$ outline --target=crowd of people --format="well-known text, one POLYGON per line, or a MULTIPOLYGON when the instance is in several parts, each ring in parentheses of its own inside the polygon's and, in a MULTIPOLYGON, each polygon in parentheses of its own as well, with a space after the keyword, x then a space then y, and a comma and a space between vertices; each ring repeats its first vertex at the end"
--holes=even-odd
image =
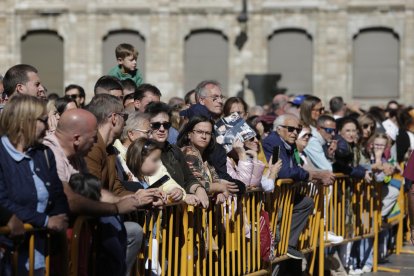
MULTIPOLYGON (((157 207, 172 202, 183 202, 206 209, 211 204, 223 204, 228 198, 258 187, 267 192, 273 192, 275 180, 287 178, 308 183, 321 183, 329 187, 335 182, 335 173, 342 173, 382 185, 382 217, 385 222, 392 213, 402 183, 392 175, 403 170, 399 165, 408 161, 414 146, 414 108, 391 101, 384 107, 374 106, 366 110, 339 97, 324 100, 312 95, 276 95, 270 104, 263 106, 250 106, 240 97, 225 98, 220 83, 212 80, 202 81, 183 98, 173 97, 165 104, 160 90, 154 85, 145 83, 136 67, 138 53, 131 44, 121 44, 115 49, 117 65, 106 75, 96 80, 93 99, 87 103, 85 91, 81 86, 74 84, 67 86, 62 97, 55 94, 48 94, 40 79, 37 69, 31 65, 19 64, 8 69, 3 78, 2 107, 0 118, 0 223, 10 228, 10 236, 1 238, 0 243, 8 245, 9 238, 24 235, 24 223, 57 231, 65 231, 79 214, 96 217, 100 224, 97 274, 102 275, 129 275, 143 243, 143 231, 138 218, 137 209, 157 207), (232 143, 232 148, 228 153, 215 136, 215 126, 219 119, 236 113, 255 131, 254 137, 244 141, 236 138, 232 143), (278 147, 278 157, 273 153, 278 147)), ((334 248, 348 274, 356 275, 372 271, 372 241, 367 239, 360 242, 348 243, 334 248)), ((314 209, 314 199, 297 194, 295 198, 287 255, 295 259, 304 259, 303 255, 297 248, 299 237, 314 209)), ((45 272, 44 238, 40 235, 36 245, 35 271, 39 275, 45 272)), ((334 244, 341 244, 344 238, 329 232, 325 239, 334 244)), ((27 251, 19 254, 19 267, 28 270, 27 251)), ((408 191, 414 177, 406 172, 408 191)))

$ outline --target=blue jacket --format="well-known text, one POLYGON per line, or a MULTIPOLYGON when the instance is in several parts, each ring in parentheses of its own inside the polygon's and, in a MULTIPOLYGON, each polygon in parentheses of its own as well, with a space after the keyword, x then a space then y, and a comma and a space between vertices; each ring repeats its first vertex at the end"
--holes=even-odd
POLYGON ((265 155, 268 161, 272 155, 274 146, 280 146, 280 150, 279 157, 282 161, 282 167, 278 175, 279 178, 284 179, 290 178, 296 181, 307 181, 309 177, 309 173, 298 165, 295 160, 294 155, 295 145, 289 145, 283 141, 280 137, 276 132, 272 131, 263 141, 263 147, 265 155))
POLYGON ((31 157, 33 161, 37 176, 44 182, 49 194, 46 211, 42 213, 37 212, 37 202, 38 204, 37 194, 28 159, 17 162, 9 155, 3 144, 0 141, 0 204, 12 212, 25 223, 29 223, 36 227, 44 227, 47 216, 51 216, 59 214, 67 213, 69 209, 66 197, 64 193, 62 184, 58 176, 57 172, 55 159, 53 153, 47 146, 40 145, 26 154, 31 157), (45 159, 47 154, 48 161, 45 159))
POLYGON ((365 176, 366 169, 359 165, 354 165, 354 158, 353 145, 350 145, 345 139, 338 135, 337 138, 338 143, 337 144, 337 148, 335 152, 335 161, 333 165, 333 171, 343 173, 348 175, 352 177, 360 178, 364 178, 365 176))

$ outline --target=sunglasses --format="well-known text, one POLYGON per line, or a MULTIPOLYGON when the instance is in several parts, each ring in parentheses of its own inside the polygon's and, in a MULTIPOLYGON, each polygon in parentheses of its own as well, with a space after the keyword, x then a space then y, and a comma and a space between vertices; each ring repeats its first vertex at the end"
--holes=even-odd
POLYGON ((325 111, 325 107, 322 107, 318 109, 311 109, 314 111, 318 111, 319 113, 323 113, 325 111))
POLYGON ((335 134, 336 133, 336 129, 334 128, 330 128, 322 127, 322 129, 326 132, 330 134, 335 134))
POLYGON ((363 128, 366 129, 370 128, 372 131, 374 129, 374 125, 370 124, 363 124, 363 128))
POLYGON ((291 126, 280 125, 280 127, 284 128, 288 130, 288 132, 293 133, 295 130, 298 135, 302 130, 302 127, 298 127, 298 128, 291 126))
POLYGON ((153 130, 158 130, 162 127, 161 126, 166 130, 167 130, 173 125, 169 122, 162 122, 164 123, 158 122, 153 122, 155 123, 151 123, 150 126, 153 130))
POLYGON ((73 100, 77 100, 75 99, 80 98, 80 95, 78 94, 73 94, 71 95, 66 95, 67 97, 73 100))

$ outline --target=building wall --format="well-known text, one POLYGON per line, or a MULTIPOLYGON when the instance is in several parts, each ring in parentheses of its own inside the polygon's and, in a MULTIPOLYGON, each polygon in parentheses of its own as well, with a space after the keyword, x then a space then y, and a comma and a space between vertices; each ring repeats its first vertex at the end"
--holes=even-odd
MULTIPOLYGON (((0 72, 4 74, 7 68, 21 61, 21 37, 33 30, 55 30, 64 40, 64 85, 75 83, 82 85, 91 98, 94 84, 102 72, 102 48, 103 38, 111 31, 123 29, 137 31, 145 38, 146 48, 145 81, 157 84, 166 98, 185 95, 184 86, 184 49, 185 37, 193 31, 199 29, 213 29, 219 31, 228 38, 228 65, 228 90, 224 93, 231 97, 241 90, 241 81, 246 73, 268 73, 268 37, 277 30, 288 28, 302 29, 313 37, 313 94, 325 99, 340 94, 347 100, 352 100, 352 38, 362 29, 372 27, 384 27, 392 29, 400 37, 400 91, 398 100, 407 103, 414 103, 414 67, 414 0, 248 0, 247 42, 240 51, 235 47, 234 42, 242 27, 236 19, 241 10, 241 0, 122 0, 70 0, 2 0, 0 6, 0 72)), ((363 100, 371 105, 388 99, 363 100)))

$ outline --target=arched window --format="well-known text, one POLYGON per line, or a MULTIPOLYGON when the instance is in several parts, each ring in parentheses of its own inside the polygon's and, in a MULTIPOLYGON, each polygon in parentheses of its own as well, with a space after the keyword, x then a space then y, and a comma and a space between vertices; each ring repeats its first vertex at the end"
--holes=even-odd
POLYGON ((38 69, 42 84, 46 87, 48 93, 56 93, 63 96, 64 82, 64 49, 63 38, 59 36, 56 32, 48 30, 44 30, 40 31, 30 31, 21 38, 21 63, 32 65, 38 69))
POLYGON ((353 41, 353 96, 356 98, 393 98, 399 96, 399 51, 400 43, 398 35, 391 30, 386 28, 372 28, 362 30, 354 36, 353 41))
POLYGON ((313 49, 312 38, 308 33, 303 30, 297 29, 282 29, 274 32, 268 39, 268 67, 269 73, 281 74, 281 80, 278 84, 278 87, 286 88, 288 94, 312 94, 313 82, 312 83, 313 73, 313 49))
POLYGON ((223 94, 227 94, 228 84, 228 38, 219 31, 211 30, 198 30, 190 33, 185 39, 184 75, 185 79, 185 92, 195 88, 198 83, 204 80, 216 80, 221 83, 223 90, 223 94))
POLYGON ((127 43, 132 45, 136 48, 139 53, 137 63, 137 67, 140 71, 143 76, 145 82, 145 39, 139 32, 127 30, 118 30, 109 32, 103 39, 103 55, 102 59, 103 65, 103 74, 106 75, 112 67, 116 66, 117 62, 115 54, 115 50, 118 45, 122 43, 127 43))

